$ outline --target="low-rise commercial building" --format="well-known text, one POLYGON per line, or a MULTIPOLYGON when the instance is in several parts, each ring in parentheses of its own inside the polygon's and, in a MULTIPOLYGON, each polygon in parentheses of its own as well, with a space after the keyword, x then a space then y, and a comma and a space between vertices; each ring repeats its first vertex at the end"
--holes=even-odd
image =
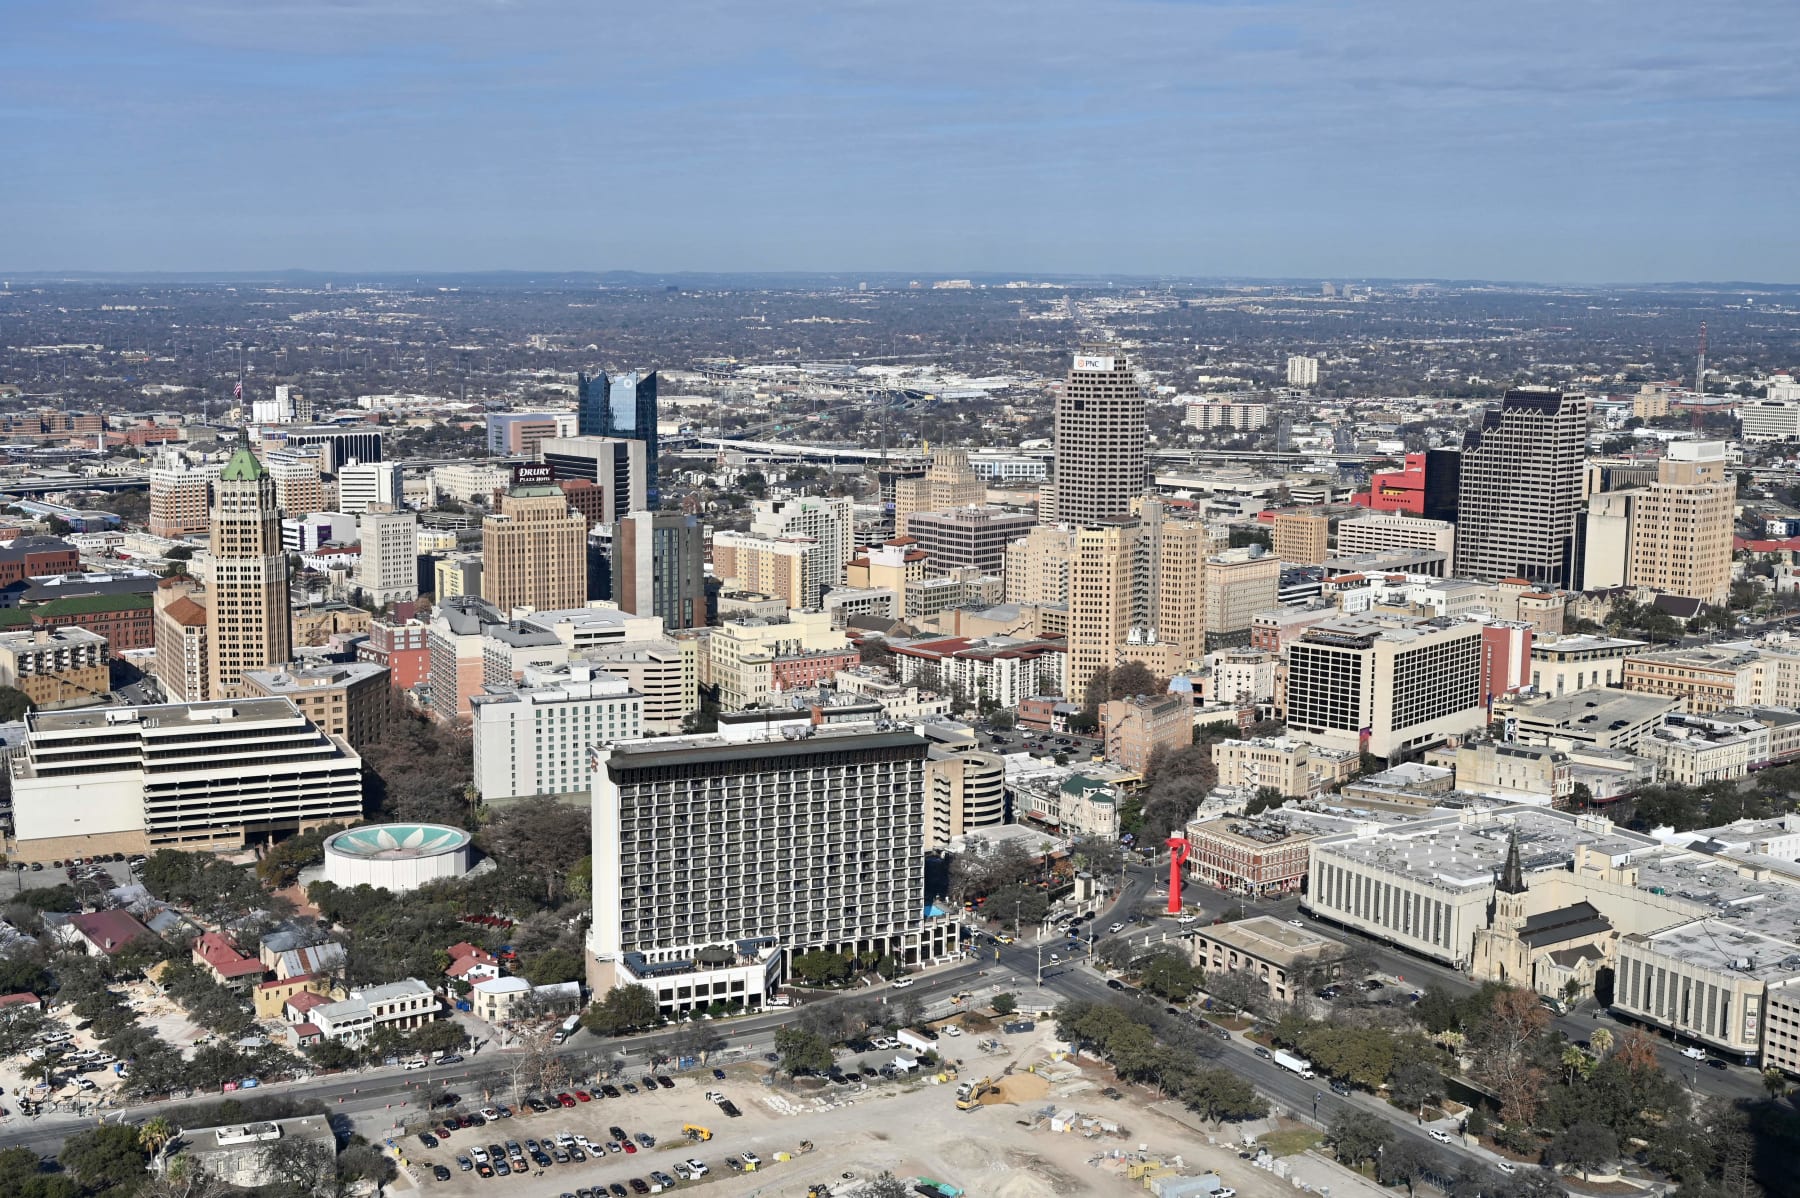
POLYGON ((1286 797, 1305 797, 1329 790, 1355 776, 1360 756, 1354 751, 1325 748, 1284 737, 1275 738, 1231 739, 1215 742, 1212 750, 1218 786, 1230 788, 1274 788, 1286 797))
POLYGON ((1194 963, 1210 975, 1247 971, 1258 977, 1266 986, 1275 1002, 1290 1003, 1301 988, 1331 978, 1335 961, 1343 955, 1343 946, 1337 941, 1266 915, 1204 927, 1194 931, 1191 950, 1194 963))
POLYGON ((347 999, 331 1001, 305 991, 289 998, 284 1009, 291 1027, 290 1034, 299 1045, 325 1039, 354 1044, 364 1043, 377 1029, 388 1028, 403 1030, 419 1027, 438 1018, 442 1012, 441 1002, 428 984, 413 978, 352 991, 347 999))
POLYGON ((1275 822, 1232 818, 1199 820, 1188 824, 1184 833, 1191 850, 1186 867, 1189 877, 1223 891, 1250 896, 1282 894, 1298 891, 1306 874, 1313 834, 1275 822))
POLYGON ((1557 638, 1553 641, 1534 640, 1531 647, 1530 683, 1535 692, 1554 696, 1595 687, 1612 687, 1622 684, 1625 656, 1646 647, 1641 641, 1593 635, 1574 635, 1557 638))
POLYGON ((1702 714, 1757 702, 1758 651, 1746 643, 1729 643, 1666 649, 1647 649, 1630 653, 1623 662, 1622 683, 1626 690, 1644 694, 1676 696, 1686 699, 1685 711, 1702 714))
POLYGON ((56 629, 42 628, 24 632, 0 633, 0 685, 22 691, 39 710, 95 705, 106 701, 111 691, 109 646, 105 638, 78 627, 56 629))

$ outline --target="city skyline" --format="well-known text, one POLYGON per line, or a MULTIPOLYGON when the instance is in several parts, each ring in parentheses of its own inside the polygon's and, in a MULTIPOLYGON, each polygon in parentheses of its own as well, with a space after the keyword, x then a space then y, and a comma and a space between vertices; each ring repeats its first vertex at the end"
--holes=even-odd
POLYGON ((1688 11, 1666 3, 1438 14, 1421 6, 1190 3, 934 6, 850 13, 805 2, 755 11, 683 4, 607 18, 576 5, 467 6, 449 14, 402 0, 363 6, 303 3, 246 11, 194 1, 142 11, 106 2, 17 13, 0 56, 0 101, 14 117, 0 141, 15 182, 0 268, 12 272, 168 270, 687 270, 1517 279, 1551 283, 1795 279, 1800 250, 1781 204, 1799 169, 1767 147, 1800 113, 1800 89, 1781 73, 1754 66, 1791 57, 1800 33, 1776 3, 1733 3, 1699 29, 1688 11))

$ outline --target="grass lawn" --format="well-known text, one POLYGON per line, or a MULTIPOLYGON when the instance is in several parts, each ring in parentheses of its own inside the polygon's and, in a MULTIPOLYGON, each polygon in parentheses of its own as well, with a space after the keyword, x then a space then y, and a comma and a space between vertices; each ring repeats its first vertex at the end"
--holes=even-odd
POLYGON ((1300 1153, 1316 1147, 1323 1143, 1322 1134, 1309 1129, 1297 1128, 1268 1133, 1258 1138, 1255 1143, 1258 1147, 1266 1149, 1275 1157, 1283 1157, 1300 1153))

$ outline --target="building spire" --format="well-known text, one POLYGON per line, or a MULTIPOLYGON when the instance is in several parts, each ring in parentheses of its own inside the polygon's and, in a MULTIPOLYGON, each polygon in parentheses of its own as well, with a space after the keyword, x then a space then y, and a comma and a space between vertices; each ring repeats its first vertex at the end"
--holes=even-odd
POLYGON ((1510 834, 1507 857, 1497 884, 1497 889, 1501 892, 1509 894, 1521 894, 1527 890, 1524 880, 1516 830, 1510 834))

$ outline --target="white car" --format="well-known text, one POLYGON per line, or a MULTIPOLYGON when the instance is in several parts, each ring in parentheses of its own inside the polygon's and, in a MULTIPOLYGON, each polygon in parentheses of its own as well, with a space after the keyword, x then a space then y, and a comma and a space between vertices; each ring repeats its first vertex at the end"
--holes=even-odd
POLYGON ((907 977, 901 977, 894 980, 892 984, 893 988, 904 988, 909 987, 914 984, 914 979, 907 977))
POLYGON ((1062 959, 1059 953, 1053 952, 1049 954, 1049 960, 1054 963, 1061 962, 1062 959))
POLYGON ((695 1178, 707 1175, 709 1171, 709 1167, 703 1162, 697 1159, 689 1158, 685 1163, 695 1178))
POLYGON ((1213 1192, 1214 1198, 1236 1198, 1236 1190, 1230 1187, 1223 1187, 1213 1192))
POLYGON ((1190 925, 1196 923, 1198 920, 1196 916, 1188 914, 1184 914, 1176 918, 1176 922, 1181 925, 1190 925))
POLYGON ((754 1166, 760 1166, 761 1160, 757 1154, 749 1150, 744 1150, 739 1154, 741 1159, 747 1164, 754 1166))
POLYGON ((585 1151, 593 1151, 594 1146, 588 1137, 584 1135, 574 1135, 573 1142, 585 1151))
POLYGON ((1502 1159, 1495 1161, 1495 1167, 1502 1173, 1508 1175, 1512 1175, 1516 1173, 1516 1167, 1512 1162, 1502 1159))
POLYGON ((1300 920, 1296 918, 1285 921, 1289 924, 1296 927, 1303 927, 1306 925, 1300 920))
POLYGON ((496 1108, 491 1106, 483 1108, 479 1112, 486 1121, 490 1122, 499 1122, 500 1116, 496 1108))
POLYGON ((962 1033, 961 1029, 954 1025, 948 1025, 943 1028, 943 1034, 949 1037, 954 1038, 960 1037, 962 1033))
POLYGON ((1431 1139, 1439 1143, 1446 1144, 1452 1143, 1452 1137, 1447 1133, 1440 1129, 1433 1128, 1428 1130, 1428 1134, 1431 1139))
POLYGON ((476 1145, 471 1148, 469 1154, 476 1164, 487 1163, 489 1158, 486 1150, 482 1146, 476 1145))
POLYGON ((1109 926, 1109 933, 1116 934, 1124 930, 1125 925, 1121 922, 1116 922, 1109 926))

